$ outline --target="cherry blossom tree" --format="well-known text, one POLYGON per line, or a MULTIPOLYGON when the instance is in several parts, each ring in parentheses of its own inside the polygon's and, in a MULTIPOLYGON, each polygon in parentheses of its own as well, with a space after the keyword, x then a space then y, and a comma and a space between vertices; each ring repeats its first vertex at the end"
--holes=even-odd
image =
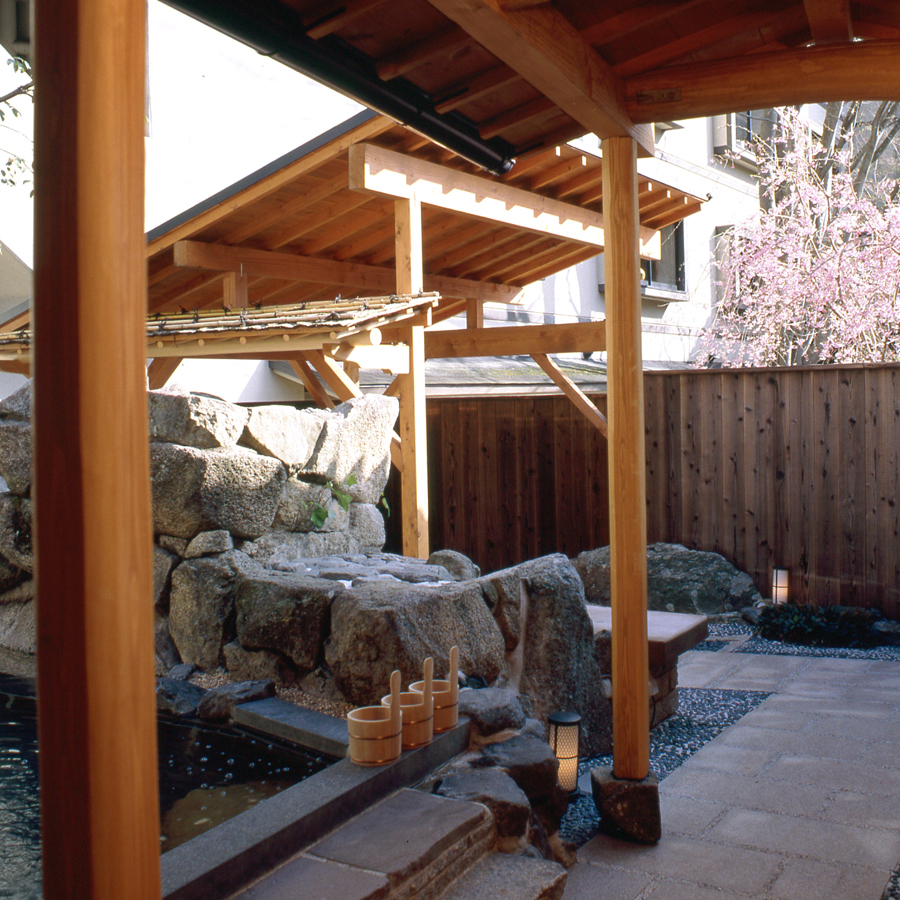
POLYGON ((833 127, 826 148, 795 109, 780 109, 769 139, 756 141, 761 197, 768 198, 754 221, 733 228, 723 236, 717 255, 721 300, 700 355, 725 365, 782 365, 900 360, 900 210, 895 179, 860 179, 860 166, 869 177, 892 140, 887 140, 882 122, 872 126, 863 141, 835 140, 833 127))

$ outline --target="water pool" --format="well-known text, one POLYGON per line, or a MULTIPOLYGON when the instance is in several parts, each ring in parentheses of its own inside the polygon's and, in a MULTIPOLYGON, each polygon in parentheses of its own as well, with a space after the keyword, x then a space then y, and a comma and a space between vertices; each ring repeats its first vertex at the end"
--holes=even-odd
MULTIPOLYGON (((333 764, 334 758, 233 727, 225 728, 160 717, 158 731, 161 828, 160 847, 163 853, 333 764)), ((33 701, 0 693, 0 847, 0 900, 39 900, 41 893, 37 726, 33 701)))

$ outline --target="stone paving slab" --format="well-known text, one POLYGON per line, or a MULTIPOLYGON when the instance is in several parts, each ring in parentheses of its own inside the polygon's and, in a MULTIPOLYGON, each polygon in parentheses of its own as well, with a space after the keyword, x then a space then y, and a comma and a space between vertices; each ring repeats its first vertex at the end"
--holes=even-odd
POLYGON ((441 895, 441 900, 511 900, 561 900, 566 880, 566 869, 554 862, 498 853, 492 853, 463 875, 446 893, 441 895))
POLYGON ((297 857, 261 880, 241 894, 241 900, 314 900, 383 900, 388 894, 391 885, 386 877, 376 873, 363 871, 328 861, 297 857))
POLYGON ((664 835, 657 847, 643 847, 600 835, 581 847, 563 900, 749 900, 879 900, 900 854, 900 754, 896 749, 900 736, 900 663, 826 658, 757 656, 730 653, 690 652, 678 663, 681 686, 722 689, 764 690, 772 695, 679 767, 659 784, 664 835))

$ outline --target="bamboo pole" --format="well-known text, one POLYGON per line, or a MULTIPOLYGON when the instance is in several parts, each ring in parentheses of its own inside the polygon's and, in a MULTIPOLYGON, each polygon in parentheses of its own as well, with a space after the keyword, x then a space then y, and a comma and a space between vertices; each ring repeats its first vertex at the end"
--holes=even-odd
POLYGON ((631 138, 603 139, 603 211, 608 227, 605 254, 608 361, 608 418, 612 625, 612 652, 614 775, 619 778, 642 780, 649 772, 646 522, 646 492, 643 385, 640 312, 640 247, 638 225, 637 146, 631 138))
MULTIPOLYGON (((409 373, 400 377, 400 405, 399 428, 403 466, 401 513, 403 554, 413 557, 427 558, 429 554, 427 449, 424 368, 425 364, 424 329, 420 324, 399 328, 401 339, 409 348, 409 373)), ((421 206, 417 197, 395 201, 395 249, 397 288, 398 294, 411 295, 422 291, 423 273, 421 206)))
POLYGON ((121 900, 158 900, 160 893, 159 840, 152 604, 151 529, 145 369, 146 270, 143 229, 143 155, 146 9, 142 0, 39 0, 36 11, 35 268, 35 373, 34 384, 36 569, 40 765, 45 900, 121 900))

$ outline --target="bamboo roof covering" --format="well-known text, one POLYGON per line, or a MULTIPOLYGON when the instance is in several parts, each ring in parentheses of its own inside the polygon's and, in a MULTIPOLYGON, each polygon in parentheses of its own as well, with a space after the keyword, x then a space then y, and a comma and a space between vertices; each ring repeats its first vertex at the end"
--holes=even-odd
MULTIPOLYGON (((148 234, 148 312, 165 314, 222 307, 225 272, 247 275, 247 301, 252 307, 322 301, 339 293, 392 291, 395 277, 393 198, 351 187, 351 149, 358 145, 399 155, 392 161, 440 165, 442 171, 477 179, 478 190, 491 191, 495 181, 467 161, 413 131, 367 111, 148 234)), ((441 293, 443 307, 474 297, 483 301, 514 302, 521 287, 596 255, 602 248, 594 239, 586 243, 576 228, 572 237, 530 230, 512 219, 507 223, 428 204, 423 208, 423 243, 426 289, 441 293)), ((602 159, 563 144, 529 154, 500 180, 503 185, 527 192, 549 208, 554 202, 570 213, 577 207, 599 220, 602 208, 602 159)), ((649 256, 654 253, 653 232, 699 209, 702 200, 651 179, 641 178, 641 222, 649 256)))
MULTIPOLYGON (((313 301, 290 305, 260 308, 213 309, 173 314, 156 313, 148 317, 146 325, 147 355, 154 357, 175 357, 272 354, 322 349, 325 344, 356 344, 377 345, 381 341, 381 327, 392 326, 428 313, 440 298, 434 293, 418 295, 344 298, 337 296, 327 301, 313 301)), ((28 326, 15 331, 0 333, 0 366, 9 362, 27 365, 30 361, 32 333, 28 326)))

